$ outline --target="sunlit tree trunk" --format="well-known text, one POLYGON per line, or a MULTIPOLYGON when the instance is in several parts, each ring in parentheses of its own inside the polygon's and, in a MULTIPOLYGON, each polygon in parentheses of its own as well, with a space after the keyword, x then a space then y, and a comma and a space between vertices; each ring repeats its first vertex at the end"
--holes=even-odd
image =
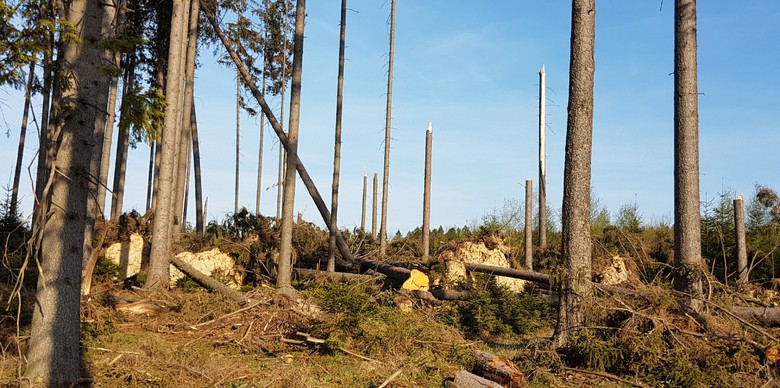
POLYGON ((347 0, 341 0, 341 7, 339 57, 338 70, 337 93, 335 133, 334 153, 331 208, 331 213, 329 233, 329 252, 327 266, 327 272, 335 272, 335 257, 337 249, 336 244, 336 232, 338 228, 337 216, 338 210, 338 200, 341 152, 341 132, 343 93, 344 67, 345 44, 346 34, 346 20, 347 0))
POLYGON ((547 247, 547 214, 546 191, 546 97, 546 77, 544 65, 539 73, 540 84, 539 91, 539 189, 538 198, 539 202, 538 213, 538 220, 539 248, 544 251, 547 247))
POLYGON ((38 285, 26 358, 28 362, 25 377, 37 385, 54 386, 77 385, 81 383, 80 312, 80 299, 81 271, 85 240, 85 229, 90 221, 87 204, 93 197, 94 176, 90 176, 91 166, 100 161, 102 142, 96 144, 95 133, 102 133, 105 126, 109 79, 95 70, 101 66, 101 50, 98 46, 104 9, 97 1, 73 0, 69 5, 68 20, 75 28, 78 39, 70 40, 65 45, 60 71, 70 79, 59 94, 61 112, 65 113, 54 129, 60 134, 51 148, 56 149, 56 159, 49 160, 56 169, 52 177, 48 198, 51 204, 45 218, 39 218, 42 231, 38 285))
POLYGON ((200 235, 205 235, 205 216, 203 206, 202 181, 198 132, 198 131, 194 101, 190 101, 192 105, 191 120, 192 145, 193 155, 193 162, 196 209, 196 232, 200 235))
POLYGON ((285 173, 281 233, 280 250, 276 285, 282 293, 291 291, 292 249, 292 236, 295 190, 298 133, 300 114, 301 85, 303 56, 305 5, 305 0, 297 0, 296 5, 295 33, 294 37, 293 64, 291 83, 290 107, 288 133, 288 140, 289 146, 287 150, 288 155, 285 173))
POLYGON ((675 205, 674 217, 675 245, 675 263, 676 267, 674 281, 675 288, 688 294, 691 308, 697 311, 701 308, 702 282, 705 270, 701 253, 698 135, 697 47, 696 28, 696 0, 675 0, 675 61, 674 112, 675 146, 674 183, 675 205))
POLYGON ((391 130, 392 92, 393 69, 394 59, 395 18, 396 10, 396 1, 392 0, 391 5, 389 52, 388 58, 388 71, 385 130, 384 149, 384 159, 382 203, 382 216, 379 234, 380 244, 380 255, 385 256, 387 245, 387 227, 388 205, 390 152, 391 130))
MULTIPOLYGON (((115 163, 112 190, 110 218, 113 221, 118 221, 122 213, 128 153, 129 152, 130 128, 127 120, 120 120, 117 138, 115 163)), ((123 102, 120 108, 120 116, 123 117, 130 114, 128 105, 124 103, 125 98, 135 85, 135 59, 131 58, 125 70, 125 74, 123 82, 123 102)), ((151 153, 149 158, 153 158, 153 153, 151 153)), ((150 146, 154 149, 154 143, 150 146)))
POLYGON ((564 174, 564 188, 562 210, 562 247, 563 269, 561 277, 559 315, 553 342, 558 348, 567 345, 571 340, 573 334, 584 325, 585 313, 582 304, 591 292, 590 194, 591 188, 591 165, 593 114, 593 94, 595 63, 594 58, 595 36, 595 0, 572 0, 572 19, 570 71, 568 113, 564 174))
POLYGON ((425 262, 428 258, 430 253, 430 206, 431 184, 432 144, 432 125, 429 124, 426 134, 425 150, 424 169, 424 183, 423 206, 422 240, 422 257, 425 262))

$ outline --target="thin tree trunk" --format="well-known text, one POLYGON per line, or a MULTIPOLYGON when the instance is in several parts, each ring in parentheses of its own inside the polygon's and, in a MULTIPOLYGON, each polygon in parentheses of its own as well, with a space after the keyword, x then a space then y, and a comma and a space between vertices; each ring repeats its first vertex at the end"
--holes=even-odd
POLYGON ((689 294, 691 308, 696 311, 702 307, 700 301, 702 294, 702 281, 704 269, 701 253, 698 136, 697 44, 696 40, 696 0, 675 0, 675 90, 674 95, 675 159, 674 174, 675 210, 674 214, 675 246, 675 261, 676 267, 674 283, 676 289, 689 294))
POLYGON ((152 208, 153 198, 153 189, 155 166, 155 161, 156 140, 152 140, 149 146, 149 162, 148 171, 147 186, 146 207, 146 211, 148 211, 152 208))
POLYGON ((533 253, 532 222, 532 180, 527 178, 525 185, 525 252, 525 268, 528 270, 533 270, 533 253))
POLYGON ((337 216, 338 212, 338 200, 341 150, 342 115, 343 95, 344 65, 346 30, 346 20, 347 0, 341 0, 341 7, 340 38, 338 67, 337 90, 336 117, 333 171, 330 224, 329 233, 329 252, 327 266, 327 272, 335 272, 336 238, 336 232, 338 228, 337 216))
POLYGON ((424 168, 424 182, 423 205, 422 245, 423 260, 426 261, 430 254, 430 206, 431 184, 432 145, 432 124, 429 123, 426 133, 424 168))
POLYGON ((735 233, 737 264, 738 282, 742 284, 747 284, 749 275, 746 240, 744 208, 744 204, 741 193, 733 202, 734 210, 735 233))
POLYGON ((367 174, 364 174, 363 180, 362 199, 361 225, 361 232, 364 233, 366 232, 366 217, 367 207, 366 209, 367 201, 367 180, 368 182, 367 174))
POLYGON ((193 166, 195 177, 195 190, 196 212, 196 232, 201 236, 205 234, 205 215, 203 202, 202 183, 198 130, 194 101, 192 101, 191 122, 192 139, 193 161, 193 166))
POLYGON ((93 178, 89 176, 90 166, 100 161, 100 143, 95 143, 95 134, 105 129, 105 107, 108 95, 108 79, 93 70, 100 66, 100 49, 96 43, 99 39, 104 8, 94 1, 75 0, 69 3, 69 20, 76 29, 77 39, 70 40, 64 47, 62 70, 71 80, 58 95, 69 114, 62 117, 61 128, 55 128, 63 134, 51 148, 56 148, 56 160, 51 160, 58 173, 52 175, 49 213, 45 219, 41 217, 39 225, 43 231, 40 255, 40 272, 28 350, 25 377, 35 385, 58 386, 78 385, 81 381, 80 348, 80 289, 85 230, 89 221, 88 205, 93 178))
POLYGON ((547 215, 546 192, 546 95, 546 78, 544 64, 539 73, 540 78, 539 99, 539 196, 539 208, 538 212, 539 218, 538 222, 539 228, 539 248, 544 251, 547 247, 547 215))
MULTIPOLYGON (((112 196, 110 218, 113 221, 118 221, 122 213, 127 163, 129 148, 130 127, 126 120, 120 120, 120 125, 118 129, 117 142, 117 148, 112 189, 112 196)), ((126 69, 123 84, 123 101, 120 114, 122 116, 133 114, 128 111, 129 107, 125 102, 125 98, 135 86, 135 60, 131 58, 126 69)), ((151 190, 153 168, 154 148, 154 142, 150 149, 149 184, 148 189, 151 190)), ((148 190, 147 195, 147 210, 149 207, 150 193, 148 190)))
POLYGON ((391 5, 390 30, 388 65, 388 74, 387 89, 384 152, 383 186, 382 201, 382 216, 380 228, 380 255, 385 257, 387 246, 387 226, 388 204, 389 180, 390 149, 391 133, 392 90, 394 55, 395 21, 396 0, 392 0, 391 5))
POLYGON ((239 202, 240 157, 240 87, 241 83, 240 76, 237 69, 236 82, 236 114, 235 159, 235 176, 234 199, 234 214, 238 214, 239 202))
POLYGON ((185 179, 184 186, 184 190, 182 221, 182 230, 186 232, 187 218, 187 213, 189 197, 191 177, 191 141, 187 147, 186 152, 187 156, 186 160, 185 179))
POLYGON ((35 62, 31 62, 28 76, 28 80, 25 91, 25 101, 24 106, 16 161, 12 189, 12 193, 9 214, 12 215, 17 215, 18 197, 18 193, 22 168, 25 142, 27 130, 28 120, 31 102, 31 97, 33 85, 35 78, 35 62))
POLYGON ((176 49, 186 44, 185 25, 187 21, 187 5, 185 1, 174 1, 171 20, 170 45, 168 60, 168 71, 166 87, 166 103, 164 125, 160 141, 162 151, 156 155, 160 162, 159 176, 155 188, 158 197, 154 202, 155 221, 153 225, 150 258, 149 271, 145 288, 149 290, 156 290, 168 288, 170 278, 169 263, 171 252, 171 245, 172 227, 178 210, 172 209, 175 192, 175 173, 177 157, 176 150, 179 145, 177 133, 179 128, 177 121, 182 105, 181 65, 182 61, 181 50, 176 49))
MULTIPOLYGON (((259 140, 258 165, 257 175, 256 198, 255 215, 258 216, 261 214, 261 204, 262 182, 263 157, 264 147, 264 127, 265 119, 263 115, 260 115, 259 140)), ((263 74, 262 85, 263 94, 266 88, 266 78, 263 74)))
POLYGON ((372 229, 371 233, 373 238, 377 238, 377 231, 378 209, 378 173, 375 172, 373 178, 373 185, 372 208, 372 229))
POLYGON ((568 114, 564 176, 564 189, 562 211, 562 245, 563 271, 561 279, 561 293, 558 322, 553 342, 558 348, 567 345, 571 340, 573 334, 583 326, 585 318, 585 312, 582 305, 591 292, 590 194, 591 188, 591 165, 593 114, 593 94, 595 63, 594 58, 595 28, 595 0, 572 0, 572 26, 568 114))
MULTIPOLYGON (((279 122, 282 127, 282 132, 286 133, 283 128, 285 117, 284 112, 285 102, 287 67, 287 40, 286 36, 287 30, 287 17, 288 13, 287 6, 287 2, 285 2, 285 9, 282 26, 284 38, 283 41, 281 79, 282 77, 281 98, 280 113, 279 122)), ((283 192, 285 171, 286 159, 286 155, 283 144, 280 143, 279 148, 279 159, 277 183, 277 206, 276 217, 277 223, 281 222, 282 212, 283 192)))

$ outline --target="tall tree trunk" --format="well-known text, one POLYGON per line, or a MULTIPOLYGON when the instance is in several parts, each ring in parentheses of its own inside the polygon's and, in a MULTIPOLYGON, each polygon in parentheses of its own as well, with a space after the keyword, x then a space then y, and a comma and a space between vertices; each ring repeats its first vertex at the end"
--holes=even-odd
POLYGON ((239 73, 237 69, 236 80, 236 109, 235 154, 235 175, 234 198, 234 214, 238 214, 239 202, 240 162, 240 89, 241 81, 239 73))
MULTIPOLYGON (((261 205, 262 183, 263 156, 264 146, 264 129, 265 118, 260 114, 259 139, 258 164, 256 194, 255 215, 258 216, 261 214, 261 205)), ((262 87, 264 92, 266 88, 266 78, 263 74, 262 87)))
POLYGON ((532 218, 532 180, 527 178, 525 185, 525 228, 524 232, 525 236, 525 249, 524 251, 525 269, 529 270, 533 270, 533 257, 532 218))
POLYGON ((337 216, 338 212, 338 200, 340 169, 341 147, 342 117, 343 93, 344 67, 345 46, 346 32, 346 20, 347 0, 341 0, 340 37, 337 86, 335 134, 333 171, 330 226, 329 231, 329 252, 327 266, 327 272, 335 272, 336 238, 336 232, 338 228, 337 216))
POLYGON ((423 205, 422 245, 423 260, 427 262, 430 252, 430 206, 431 184, 432 145, 432 125, 430 122, 426 134, 424 168, 424 182, 423 205))
POLYGON ((181 221, 178 228, 173 231, 177 236, 186 226, 184 221, 186 212, 186 206, 184 206, 184 197, 187 190, 187 171, 189 167, 192 125, 192 114, 194 99, 194 77, 197 54, 199 0, 191 0, 191 5, 187 27, 187 42, 184 66, 184 77, 185 87, 183 99, 183 109, 181 117, 181 132, 179 141, 177 169, 176 194, 174 208, 178 210, 177 219, 181 221))
POLYGON ((166 87, 166 101, 164 125, 160 140, 161 150, 156 156, 160 161, 159 175, 155 189, 158 198, 154 201, 155 219, 151 244, 149 271, 145 287, 149 290, 156 290, 168 288, 170 276, 169 265, 169 257, 171 253, 171 243, 172 229, 178 210, 172 208, 175 192, 175 173, 177 158, 176 150, 179 145, 177 133, 179 127, 177 121, 180 117, 179 112, 182 106, 182 85, 180 81, 184 78, 181 69, 182 57, 179 48, 186 44, 185 26, 187 21, 187 5, 185 1, 174 0, 171 19, 170 42, 170 48, 168 58, 168 71, 166 87))
POLYGON ((87 204, 91 196, 90 191, 94 177, 89 176, 91 165, 100 160, 100 143, 95 143, 95 133, 105 129, 105 108, 108 92, 108 79, 94 70, 101 67, 99 41, 104 8, 94 1, 74 0, 69 5, 68 21, 75 27, 78 39, 70 40, 65 46, 61 71, 71 80, 59 95, 62 99, 61 105, 67 112, 62 119, 56 144, 56 160, 51 160, 58 173, 52 175, 49 212, 39 225, 43 230, 40 255, 40 266, 35 308, 33 312, 30 340, 27 355, 28 365, 24 376, 36 385, 61 386, 80 384, 80 297, 81 269, 85 239, 85 228, 90 221, 87 204))
POLYGON ((191 122, 192 139, 193 161, 193 166, 195 177, 196 222, 196 232, 201 236, 205 234, 205 225, 203 204, 202 183, 198 131, 194 101, 192 101, 191 122))
MULTIPOLYGON (((157 141, 153 139, 149 145, 149 160, 147 182, 146 209, 147 212, 152 209, 153 197, 153 188, 155 172, 155 163, 156 148, 157 141)), ((113 209, 112 212, 113 215, 113 209)))
MULTIPOLYGON (((286 36, 288 23, 287 18, 288 13, 287 4, 285 1, 282 27, 285 37, 283 41, 281 79, 282 77, 281 98, 280 113, 279 122, 282 127, 282 131, 286 133, 283 128, 285 114, 284 114, 287 72, 287 41, 286 36)), ((277 206, 276 217, 277 223, 281 222, 282 212, 284 178, 285 174, 286 156, 284 147, 280 142, 279 147, 279 159, 277 183, 277 206)))
POLYGON ((282 293, 289 292, 291 288, 292 250, 292 233, 295 192, 296 166, 298 158, 297 151, 298 134, 300 115, 301 83, 302 75, 304 26, 305 10, 305 0, 297 0, 296 7, 295 29, 293 55, 293 65, 291 81, 290 110, 288 131, 287 164, 285 174, 280 247, 278 270, 276 285, 282 293))
POLYGON ((674 217, 675 245, 675 262, 676 268, 674 280, 675 288, 688 294, 690 298, 690 307, 697 311, 701 308, 702 282, 704 269, 701 251, 698 136, 697 44, 696 31, 696 0, 675 0, 675 70, 674 113, 675 145, 674 186, 675 206, 674 217))
POLYGON ((734 211, 735 233, 736 249, 737 265, 738 283, 745 284, 748 282, 749 273, 748 264, 746 241, 744 206, 742 195, 740 194, 733 202, 734 211))
MULTIPOLYGON (((127 120, 120 120, 120 125, 118 129, 117 142, 117 147, 113 180, 110 219, 117 222, 122 213, 128 153, 129 151, 130 127, 127 120)), ((120 109, 120 115, 124 117, 131 114, 129 105, 126 102, 126 97, 135 86, 135 59, 131 57, 126 68, 123 82, 122 103, 120 109)), ((150 152, 150 179, 151 173, 154 153, 150 152)), ((149 205, 150 198, 149 193, 147 193, 147 209, 149 205)), ((150 147, 154 150, 154 142, 150 147)), ((151 189, 151 183, 148 188, 151 189)))
POLYGON ((539 228, 539 248, 544 251, 547 247, 547 215, 546 192, 546 99, 546 78, 544 64, 539 73, 540 78, 539 99, 539 196, 539 207, 538 214, 539 218, 538 222, 539 228))
POLYGON ((361 225, 361 232, 364 233, 366 232, 366 217, 367 207, 366 209, 367 201, 367 180, 368 182, 367 174, 364 174, 363 180, 362 199, 361 225))
POLYGON ((13 215, 17 215, 18 197, 18 193, 22 168, 24 151, 31 100, 32 90, 35 78, 35 63, 31 61, 28 76, 28 80, 25 91, 25 99, 18 147, 12 189, 12 193, 9 214, 13 215))
POLYGON ((594 57, 595 35, 595 0, 572 0, 572 20, 570 74, 567 131, 564 176, 564 191, 562 209, 562 246, 563 268, 558 322, 553 342, 559 347, 567 345, 576 331, 584 325, 585 313, 582 304, 591 292, 590 194, 591 186, 591 165, 593 114, 593 91, 595 66, 594 57))
POLYGON ((377 231, 378 209, 378 173, 375 172, 373 178, 373 185, 372 208, 372 228, 371 233, 373 238, 377 238, 377 231))
POLYGON ((387 97, 386 102, 386 117, 385 128, 384 151, 383 189, 382 198, 382 216, 380 228, 380 255, 385 257, 387 245, 387 224, 389 180, 390 149, 391 133, 392 90, 394 55, 395 21, 396 7, 396 0, 392 0, 391 5, 390 31, 388 65, 387 97))

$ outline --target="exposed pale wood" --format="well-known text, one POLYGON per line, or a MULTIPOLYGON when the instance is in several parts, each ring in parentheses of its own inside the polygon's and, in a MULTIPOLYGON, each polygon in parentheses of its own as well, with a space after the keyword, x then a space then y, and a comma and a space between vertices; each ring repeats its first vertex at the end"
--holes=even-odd
POLYGON ((402 373, 402 369, 400 369, 395 372, 382 383, 378 388, 383 388, 385 387, 402 373))
POLYGON ((172 257, 170 261, 173 265, 191 278, 199 284, 208 289, 226 296, 238 303, 242 305, 246 304, 250 301, 244 294, 232 289, 209 276, 204 274, 193 267, 189 264, 176 257, 172 257))
POLYGON ((502 388, 502 385, 496 382, 484 378, 463 370, 460 370, 452 382, 448 382, 447 386, 453 388, 502 388))
POLYGON ((471 355, 475 360, 475 372, 490 380, 500 383, 502 386, 512 388, 523 387, 527 386, 524 376, 518 367, 513 363, 507 359, 484 351, 474 350, 471 355))

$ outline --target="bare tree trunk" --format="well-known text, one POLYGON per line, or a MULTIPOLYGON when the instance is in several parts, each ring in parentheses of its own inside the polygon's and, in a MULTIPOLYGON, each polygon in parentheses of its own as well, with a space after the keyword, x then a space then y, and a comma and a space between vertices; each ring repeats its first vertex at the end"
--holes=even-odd
MULTIPOLYGON (((120 120, 117 138, 117 147, 113 180, 110 219, 117 222, 122 213, 123 202, 129 144, 130 128, 129 124, 120 120)), ((125 98, 135 85, 135 60, 131 58, 125 71, 123 83, 123 102, 120 108, 122 116, 133 114, 128 111, 129 107, 125 102, 125 98)), ((153 142, 150 150, 149 183, 148 189, 151 190, 153 167, 154 149, 155 147, 153 142)), ((147 210, 149 207, 151 198, 149 190, 147 193, 147 210)))
POLYGON ((285 174, 281 232, 280 250, 276 285, 281 293, 285 293, 291 291, 292 251, 292 238, 293 218, 295 194, 296 166, 298 159, 297 150, 298 134, 300 115, 300 106, 304 34, 305 0, 296 0, 296 11, 292 74, 291 81, 290 114, 288 130, 287 164, 285 174))
POLYGON ((425 152, 424 183, 423 206, 422 244, 423 261, 427 260, 430 254, 430 206, 431 184, 432 145, 432 125, 430 122, 426 134, 425 152))
POLYGON ((239 202, 240 156, 240 88, 241 82, 240 75, 237 70, 236 81, 236 114, 235 159, 235 175, 234 198, 234 214, 238 214, 239 202))
POLYGON ((367 207, 366 209, 367 201, 367 180, 368 182, 367 174, 364 174, 363 180, 362 199, 361 225, 361 232, 364 233, 366 232, 366 217, 367 207))
POLYGON ((179 225, 174 231, 174 236, 185 229, 186 208, 184 199, 188 186, 188 178, 190 151, 192 143, 192 113, 194 101, 194 77, 197 55, 199 0, 191 0, 189 18, 187 25, 187 40, 185 60, 183 64, 184 70, 184 80, 185 86, 183 98, 183 107, 181 115, 181 129, 178 150, 176 189, 174 207, 177 211, 176 217, 179 225))
POLYGON ((28 80, 25 91, 25 99, 18 147, 12 189, 12 193, 9 214, 13 215, 17 215, 18 195, 19 187, 22 168, 25 142, 27 130, 28 120, 31 102, 31 98, 32 90, 35 78, 35 63, 31 61, 28 76, 28 80))
MULTIPOLYGON (((263 157, 264 145, 264 127, 265 119, 263 115, 260 115, 259 140, 258 165, 257 175, 256 198, 255 215, 259 216, 261 213, 261 204, 262 182, 263 157)), ((266 85, 266 78, 263 74, 262 85, 262 89, 265 93, 266 85)))
POLYGON ((690 307, 697 312, 701 308, 702 284, 704 268, 701 252, 698 137, 697 45, 696 38, 696 0, 675 0, 675 91, 674 95, 675 137, 675 165, 674 169, 675 195, 674 229, 675 233, 675 260, 676 268, 674 282, 675 288, 690 295, 690 307))
POLYGON ((194 101, 190 101, 192 105, 191 118, 192 147, 193 153, 193 166, 195 177, 196 224, 196 232, 201 236, 205 234, 205 215, 203 203, 202 184, 202 180, 199 145, 198 130, 194 101))
POLYGON ((380 228, 380 255, 385 257, 387 245, 387 226, 388 204, 389 178, 390 149, 391 133, 392 90, 394 55, 395 21, 396 0, 392 0, 391 5, 390 32, 388 64, 387 101, 386 102, 386 114, 384 148, 384 162, 383 183, 382 206, 382 216, 380 228))
POLYGON ((563 271, 561 279, 561 293, 558 322, 553 342, 558 348, 567 345, 576 331, 584 325, 585 313, 582 304, 591 292, 590 192, 591 188, 591 165, 593 114, 593 94, 595 63, 594 58, 595 30, 595 0, 572 0, 572 20, 570 74, 565 166, 564 171, 564 190, 562 210, 562 243, 563 271))
POLYGON ((372 208, 372 237, 375 238, 377 237, 377 218, 378 212, 378 175, 375 171, 373 178, 373 185, 372 208))
MULTIPOLYGON (((149 162, 148 171, 147 186, 146 207, 147 212, 152 208, 153 198, 153 189, 155 166, 155 161, 156 140, 152 140, 149 146, 149 162)), ((112 212, 113 215, 113 209, 112 212)))
MULTIPOLYGON (((283 128, 285 114, 284 114, 286 86, 287 56, 287 41, 286 37, 287 29, 287 4, 285 1, 285 9, 282 26, 285 37, 283 40, 281 79, 282 77, 281 97, 280 114, 279 121, 283 133, 286 133, 283 128)), ((279 149, 279 159, 277 183, 277 205, 276 218, 277 222, 280 222, 282 215, 282 204, 286 159, 286 154, 283 146, 280 142, 279 149)))
POLYGON ((539 99, 539 196, 539 208, 538 212, 539 218, 538 222, 539 226, 539 248, 544 251, 547 247, 547 215, 546 192, 546 146, 545 142, 546 128, 546 78, 544 64, 539 73, 540 78, 539 99))
POLYGON ((532 180, 528 178, 525 182, 525 252, 525 268, 528 270, 533 270, 533 253, 532 224, 532 180))
POLYGON ((170 276, 171 236, 176 214, 180 211, 172 208, 175 194, 175 173, 177 158, 176 150, 179 145, 178 140, 178 125, 177 120, 181 117, 179 112, 182 106, 182 56, 179 47, 186 46, 185 26, 187 22, 188 2, 174 0, 171 19, 170 44, 168 59, 168 71, 166 87, 166 101, 164 125, 160 140, 161 152, 156 155, 160 162, 159 176, 155 188, 157 198, 154 203, 155 220, 153 227, 148 278, 145 286, 146 290, 156 290, 168 288, 170 276))
POLYGON ((331 205, 331 213, 329 233, 329 252, 327 266, 327 272, 335 272, 336 238, 336 232, 338 228, 337 216, 338 212, 338 200, 340 169, 341 148, 342 116, 343 92, 344 70, 345 43, 346 35, 346 22, 347 0, 341 0, 340 37, 337 88, 336 119, 335 130, 333 173, 331 205))
POLYGON ((61 71, 71 79, 59 95, 66 113, 56 130, 63 136, 55 137, 56 159, 50 160, 58 173, 51 175, 50 210, 45 218, 39 218, 42 235, 38 285, 27 357, 28 363, 25 377, 35 385, 68 386, 81 384, 80 355, 80 289, 85 230, 89 220, 88 205, 95 176, 89 176, 91 166, 100 160, 100 143, 95 143, 96 133, 102 133, 105 127, 105 107, 108 95, 108 79, 93 70, 102 65, 98 44, 104 8, 95 1, 73 0, 69 5, 68 20, 76 29, 77 39, 69 40, 64 49, 61 71))
POLYGON ((747 253, 744 208, 744 205, 741 193, 733 202, 734 209, 735 233, 737 264, 738 282, 745 285, 749 279, 749 274, 747 253))

